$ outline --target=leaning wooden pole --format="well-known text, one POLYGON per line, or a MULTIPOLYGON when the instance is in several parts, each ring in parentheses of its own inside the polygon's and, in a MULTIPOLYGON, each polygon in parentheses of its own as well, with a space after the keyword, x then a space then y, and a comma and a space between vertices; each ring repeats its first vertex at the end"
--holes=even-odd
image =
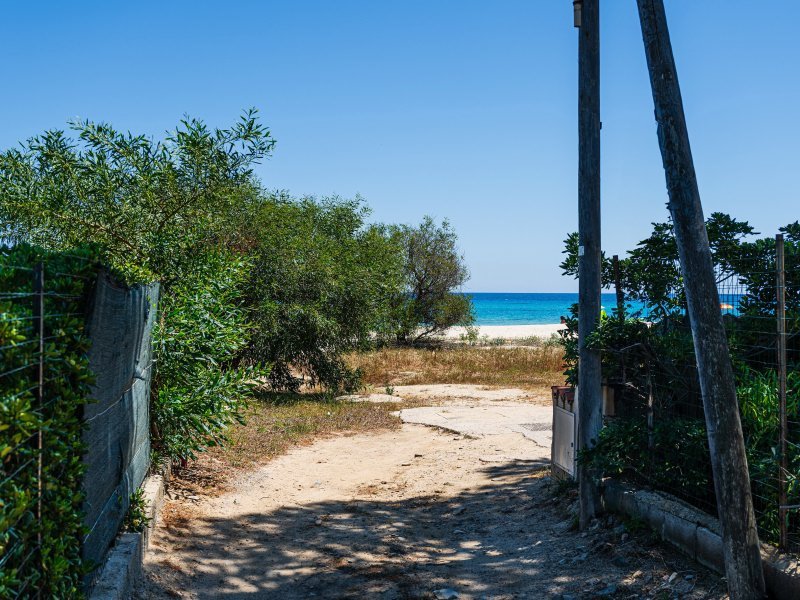
MULTIPOLYGON (((587 340, 599 324, 601 308, 601 243, 600 220, 600 101, 599 0, 582 0, 578 6, 579 14, 575 24, 579 26, 579 169, 578 195, 579 205, 579 316, 578 429, 578 449, 590 448, 596 443, 602 424, 601 364, 599 351, 587 348, 587 340)), ((578 473, 580 505, 580 527, 584 529, 601 510, 599 483, 596 471, 579 464, 578 473)))
POLYGON ((733 600, 763 598, 765 591, 758 537, 750 490, 750 484, 733 374, 696 176, 690 147, 681 94, 669 36, 663 0, 637 0, 655 108, 659 142, 669 196, 669 202, 684 281, 705 414, 718 509, 722 531, 726 576, 730 596, 733 600))

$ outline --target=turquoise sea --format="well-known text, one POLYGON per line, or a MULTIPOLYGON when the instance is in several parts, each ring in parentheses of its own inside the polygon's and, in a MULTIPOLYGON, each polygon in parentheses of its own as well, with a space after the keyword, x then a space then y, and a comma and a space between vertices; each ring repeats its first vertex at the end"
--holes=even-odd
MULTIPOLYGON (((514 325, 537 324, 555 324, 560 322, 560 317, 569 315, 569 306, 578 302, 578 293, 467 293, 472 297, 476 319, 476 325, 514 325)), ((616 305, 615 294, 610 293, 602 295, 602 304, 610 314, 616 305)))

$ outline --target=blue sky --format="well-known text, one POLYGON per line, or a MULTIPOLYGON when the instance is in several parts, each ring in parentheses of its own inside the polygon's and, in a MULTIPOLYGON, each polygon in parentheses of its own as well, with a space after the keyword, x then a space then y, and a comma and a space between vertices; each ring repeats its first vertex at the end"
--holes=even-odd
MULTIPOLYGON (((274 155, 257 170, 266 186, 287 189, 296 194, 364 196, 378 221, 414 223, 427 213, 453 222, 472 273, 468 291, 572 291, 577 284, 560 276, 561 240, 577 226, 577 42, 569 0, 286 1, 255 2, 49 2, 3 3, 0 15, 0 42, 3 88, 0 98, 0 147, 6 147, 48 128, 62 127, 72 116, 108 121, 122 129, 162 136, 185 112, 215 125, 227 125, 246 107, 257 106, 279 142, 274 155)), ((670 0, 667 9, 705 211, 722 210, 749 221, 765 235, 800 217, 797 169, 800 41, 793 26, 800 20, 800 4, 786 0, 767 2, 670 0)), ((665 185, 657 146, 651 96, 634 0, 602 2, 603 245, 608 253, 622 253, 648 234, 650 221, 667 219, 665 185)))

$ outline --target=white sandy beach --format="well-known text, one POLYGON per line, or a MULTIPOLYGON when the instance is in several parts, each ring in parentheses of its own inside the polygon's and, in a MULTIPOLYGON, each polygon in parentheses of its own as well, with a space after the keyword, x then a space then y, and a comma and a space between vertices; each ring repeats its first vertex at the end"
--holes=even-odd
MULTIPOLYGON (((530 337, 534 337, 548 338, 566 326, 559 324, 530 324, 528 325, 491 325, 477 326, 479 338, 487 336, 491 339, 499 338, 512 339, 516 339, 530 337)), ((447 339, 459 339, 466 334, 466 327, 454 327, 447 330, 443 336, 447 339)))

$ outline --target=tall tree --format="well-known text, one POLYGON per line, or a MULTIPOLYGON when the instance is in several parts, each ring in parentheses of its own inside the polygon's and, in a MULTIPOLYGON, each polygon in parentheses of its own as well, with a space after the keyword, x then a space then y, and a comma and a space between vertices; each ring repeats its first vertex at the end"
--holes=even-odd
POLYGON ((418 227, 404 226, 396 228, 396 236, 400 241, 404 258, 405 290, 396 298, 396 319, 395 334, 400 341, 416 342, 422 339, 442 332, 455 325, 470 325, 474 320, 471 301, 466 295, 455 293, 469 278, 469 272, 464 259, 457 246, 457 234, 447 220, 440 225, 427 215, 418 227))

